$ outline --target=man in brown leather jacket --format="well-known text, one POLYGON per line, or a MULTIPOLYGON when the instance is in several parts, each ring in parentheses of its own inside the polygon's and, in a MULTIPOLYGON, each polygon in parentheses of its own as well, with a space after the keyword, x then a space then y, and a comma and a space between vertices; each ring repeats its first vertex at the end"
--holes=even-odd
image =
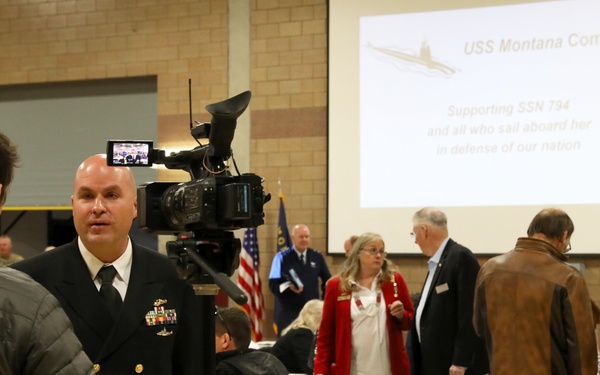
POLYGON ((528 237, 518 239, 514 249, 503 255, 492 258, 481 267, 476 284, 473 321, 477 334, 485 337, 489 355, 491 373, 495 375, 568 374, 597 375, 597 352, 591 299, 583 275, 567 264, 565 253, 570 250, 570 238, 574 230, 573 222, 565 212, 554 208, 543 210, 535 216, 527 231, 528 237))

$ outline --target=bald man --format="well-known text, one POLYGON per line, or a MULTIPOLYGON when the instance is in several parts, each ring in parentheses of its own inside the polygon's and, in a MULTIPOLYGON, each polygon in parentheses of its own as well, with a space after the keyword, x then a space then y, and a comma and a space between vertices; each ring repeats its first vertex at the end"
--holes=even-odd
POLYGON ((349 256, 350 252, 351 249, 354 244, 355 243, 359 236, 355 235, 353 235, 346 239, 344 243, 344 248, 346 256, 347 257, 349 256))
POLYGON ((22 261, 24 258, 20 255, 12 252, 12 241, 10 237, 6 235, 2 235, 0 238, 0 264, 6 265, 10 265, 17 262, 22 261))
POLYGON ((174 267, 166 256, 133 243, 128 234, 133 220, 137 215, 137 197, 134 179, 129 167, 107 167, 106 155, 94 155, 83 162, 76 172, 72 200, 74 222, 78 236, 73 242, 14 265, 18 269, 27 273, 54 294, 73 323, 75 332, 93 363, 96 372, 111 374, 137 373, 163 375, 170 374, 197 374, 202 370, 199 361, 201 328, 199 318, 200 310, 191 286, 179 278, 174 267))

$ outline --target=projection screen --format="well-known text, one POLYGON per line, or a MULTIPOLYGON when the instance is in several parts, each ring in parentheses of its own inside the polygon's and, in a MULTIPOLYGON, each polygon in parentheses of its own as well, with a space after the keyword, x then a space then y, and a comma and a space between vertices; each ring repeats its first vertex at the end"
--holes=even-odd
POLYGON ((343 241, 351 235, 371 231, 382 234, 389 254, 419 254, 420 250, 410 237, 413 213, 425 206, 439 207, 448 215, 450 237, 479 254, 500 254, 512 248, 518 237, 524 236, 531 220, 543 207, 563 208, 575 222, 571 254, 597 255, 600 249, 600 231, 593 226, 600 208, 600 182, 598 164, 600 160, 600 75, 597 71, 600 61, 600 2, 583 0, 527 2, 517 1, 462 1, 450 2, 381 0, 369 2, 354 0, 329 0, 329 83, 328 254, 343 253, 343 241))

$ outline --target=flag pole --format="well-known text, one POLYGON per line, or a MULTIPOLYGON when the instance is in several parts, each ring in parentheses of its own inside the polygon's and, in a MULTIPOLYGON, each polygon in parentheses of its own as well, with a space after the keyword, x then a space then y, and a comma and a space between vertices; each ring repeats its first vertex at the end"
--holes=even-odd
POLYGON ((281 198, 282 194, 282 185, 281 180, 278 176, 278 194, 281 198))

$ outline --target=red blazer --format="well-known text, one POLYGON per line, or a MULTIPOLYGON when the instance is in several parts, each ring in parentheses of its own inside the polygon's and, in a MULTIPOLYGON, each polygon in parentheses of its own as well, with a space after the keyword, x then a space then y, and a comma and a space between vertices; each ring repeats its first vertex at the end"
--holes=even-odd
MULTIPOLYGON (((339 286, 340 278, 336 277, 329 280, 326 290, 323 313, 317 340, 317 352, 314 364, 314 374, 335 375, 346 375, 350 374, 352 346, 352 331, 350 311, 351 293, 341 293, 339 286)), ((406 283, 399 273, 394 273, 397 297, 394 296, 394 282, 388 281, 382 285, 382 292, 385 299, 387 314, 387 328, 391 369, 393 375, 408 375, 410 371, 409 363, 402 332, 410 329, 413 316, 414 309, 406 283), (390 315, 388 306, 395 300, 400 300, 404 305, 404 317, 402 322, 390 315)))

